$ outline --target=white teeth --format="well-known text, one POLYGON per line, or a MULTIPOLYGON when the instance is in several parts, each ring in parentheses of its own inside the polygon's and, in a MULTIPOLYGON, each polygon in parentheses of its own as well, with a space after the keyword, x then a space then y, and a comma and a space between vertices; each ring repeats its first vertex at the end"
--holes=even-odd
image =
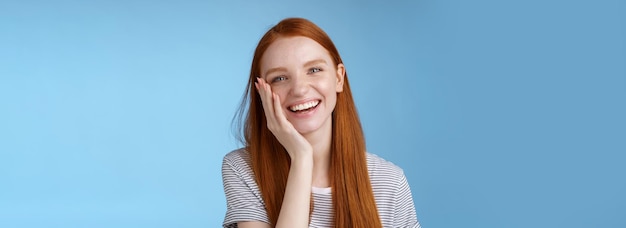
POLYGON ((289 107, 290 110, 293 111, 299 111, 303 110, 308 109, 317 105, 318 105, 319 101, 315 100, 317 101, 310 101, 303 104, 300 104, 289 107))

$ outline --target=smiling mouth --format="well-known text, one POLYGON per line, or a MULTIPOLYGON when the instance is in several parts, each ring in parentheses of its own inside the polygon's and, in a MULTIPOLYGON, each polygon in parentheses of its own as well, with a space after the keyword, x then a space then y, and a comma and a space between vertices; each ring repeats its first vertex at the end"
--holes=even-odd
POLYGON ((305 103, 292 106, 288 107, 289 110, 296 113, 309 111, 315 108, 319 105, 320 101, 321 100, 317 100, 313 101, 310 101, 305 103))

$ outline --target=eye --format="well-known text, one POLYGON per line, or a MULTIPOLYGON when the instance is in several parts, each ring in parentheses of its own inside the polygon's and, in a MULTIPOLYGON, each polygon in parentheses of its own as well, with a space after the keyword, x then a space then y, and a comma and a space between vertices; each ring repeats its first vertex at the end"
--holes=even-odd
POLYGON ((286 80, 286 77, 284 76, 276 76, 278 77, 274 77, 271 81, 273 83, 282 81, 286 80))
POLYGON ((314 67, 309 69, 309 73, 316 73, 322 71, 322 69, 317 67, 314 67))

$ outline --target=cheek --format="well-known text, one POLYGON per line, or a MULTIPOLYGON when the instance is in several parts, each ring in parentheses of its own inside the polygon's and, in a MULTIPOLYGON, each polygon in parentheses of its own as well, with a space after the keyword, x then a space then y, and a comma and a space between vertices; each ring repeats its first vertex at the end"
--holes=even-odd
POLYGON ((332 81, 328 80, 320 86, 320 90, 323 91, 324 94, 326 94, 326 96, 336 96, 337 91, 336 90, 336 85, 334 81, 332 81))
POLYGON ((287 96, 287 90, 284 88, 277 86, 273 87, 272 88, 272 92, 278 95, 280 100, 281 105, 282 103, 283 105, 286 100, 287 96))

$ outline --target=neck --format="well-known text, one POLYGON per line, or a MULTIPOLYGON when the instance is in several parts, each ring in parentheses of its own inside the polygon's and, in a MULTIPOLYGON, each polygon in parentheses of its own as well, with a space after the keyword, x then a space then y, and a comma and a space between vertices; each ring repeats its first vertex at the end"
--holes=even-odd
POLYGON ((321 128, 304 136, 307 140, 313 147, 313 173, 312 186, 317 187, 330 187, 329 175, 330 163, 330 154, 332 130, 332 125, 331 121, 327 121, 321 128))

